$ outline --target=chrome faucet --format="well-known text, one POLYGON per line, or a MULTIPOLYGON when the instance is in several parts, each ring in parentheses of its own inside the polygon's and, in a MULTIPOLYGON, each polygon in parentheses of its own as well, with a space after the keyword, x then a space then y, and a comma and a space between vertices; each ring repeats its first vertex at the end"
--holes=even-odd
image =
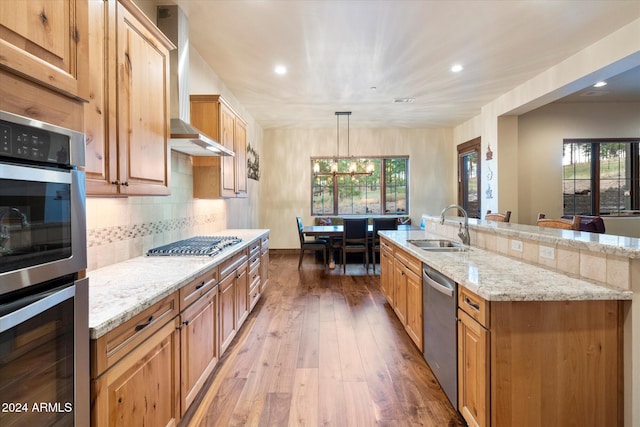
POLYGON ((456 204, 452 204, 444 208, 441 213, 441 217, 440 224, 444 224, 445 218, 445 213, 447 210, 455 208, 463 212, 464 220, 464 230, 462 227, 462 223, 460 223, 459 228, 458 235, 464 245, 470 245, 470 238, 468 226, 468 214, 464 208, 456 204))

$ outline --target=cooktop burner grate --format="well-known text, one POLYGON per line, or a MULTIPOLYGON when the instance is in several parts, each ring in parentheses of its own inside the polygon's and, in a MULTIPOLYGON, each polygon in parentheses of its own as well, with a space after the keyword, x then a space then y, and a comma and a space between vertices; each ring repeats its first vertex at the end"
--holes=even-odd
POLYGON ((217 254, 227 247, 242 242, 241 238, 234 236, 197 236, 191 238, 175 242, 148 250, 147 255, 150 256, 213 256, 217 254))

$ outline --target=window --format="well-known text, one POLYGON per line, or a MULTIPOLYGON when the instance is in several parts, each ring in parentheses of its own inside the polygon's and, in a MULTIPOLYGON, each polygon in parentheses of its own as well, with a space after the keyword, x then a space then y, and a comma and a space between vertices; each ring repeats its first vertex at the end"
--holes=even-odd
POLYGON ((593 140, 577 139, 565 139, 563 146, 563 181, 564 215, 640 215, 640 139, 597 139, 593 140))
POLYGON ((338 174, 331 174, 331 168, 337 160, 333 158, 311 158, 311 165, 311 215, 358 215, 375 214, 406 215, 408 211, 408 171, 409 161, 408 157, 395 157, 393 158, 371 158, 355 159, 357 171, 364 171, 368 165, 374 169, 371 175, 347 174, 353 159, 349 158, 341 158, 337 159, 338 174))

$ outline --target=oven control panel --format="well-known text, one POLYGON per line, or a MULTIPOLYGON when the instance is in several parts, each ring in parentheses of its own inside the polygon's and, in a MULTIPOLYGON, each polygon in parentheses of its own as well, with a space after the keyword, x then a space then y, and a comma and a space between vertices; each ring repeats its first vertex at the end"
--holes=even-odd
POLYGON ((0 156, 28 161, 50 163, 62 165, 70 165, 69 152, 69 141, 68 137, 45 130, 0 120, 0 156))

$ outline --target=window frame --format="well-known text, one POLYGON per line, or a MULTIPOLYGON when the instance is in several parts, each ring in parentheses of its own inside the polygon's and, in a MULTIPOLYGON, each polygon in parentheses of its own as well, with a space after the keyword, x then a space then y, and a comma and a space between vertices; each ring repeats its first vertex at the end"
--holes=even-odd
POLYGON ((318 213, 314 212, 314 176, 313 167, 316 161, 325 160, 353 160, 352 156, 347 157, 341 156, 316 156, 310 157, 310 170, 311 174, 310 185, 310 213, 312 217, 333 216, 339 216, 343 217, 352 216, 372 215, 379 216, 408 216, 410 208, 409 203, 409 192, 410 156, 406 155, 384 155, 380 156, 358 156, 355 160, 379 160, 380 169, 379 174, 379 188, 381 213, 354 214, 339 214, 339 179, 334 177, 333 182, 333 212, 318 213), (406 190, 406 210, 403 212, 386 213, 386 193, 387 189, 386 170, 386 162, 389 160, 406 160, 406 166, 405 186, 406 190))
MULTIPOLYGON (((640 214, 632 213, 621 214, 619 209, 617 212, 601 213, 600 207, 601 197, 601 187, 600 164, 601 158, 600 145, 610 143, 627 143, 631 145, 630 150, 631 158, 629 164, 630 170, 629 174, 630 188, 630 211, 640 211, 640 138, 565 138, 563 141, 563 154, 564 152, 564 147, 570 144, 586 144, 590 145, 590 190, 593 194, 591 199, 589 216, 598 216, 603 215, 607 217, 619 217, 640 216, 640 214)), ((565 196, 565 183, 568 181, 576 181, 575 177, 572 179, 565 179, 564 164, 562 166, 562 191, 563 199, 565 196)), ((564 201, 563 204, 563 215, 585 214, 577 213, 574 205, 573 213, 565 212, 564 201)))

